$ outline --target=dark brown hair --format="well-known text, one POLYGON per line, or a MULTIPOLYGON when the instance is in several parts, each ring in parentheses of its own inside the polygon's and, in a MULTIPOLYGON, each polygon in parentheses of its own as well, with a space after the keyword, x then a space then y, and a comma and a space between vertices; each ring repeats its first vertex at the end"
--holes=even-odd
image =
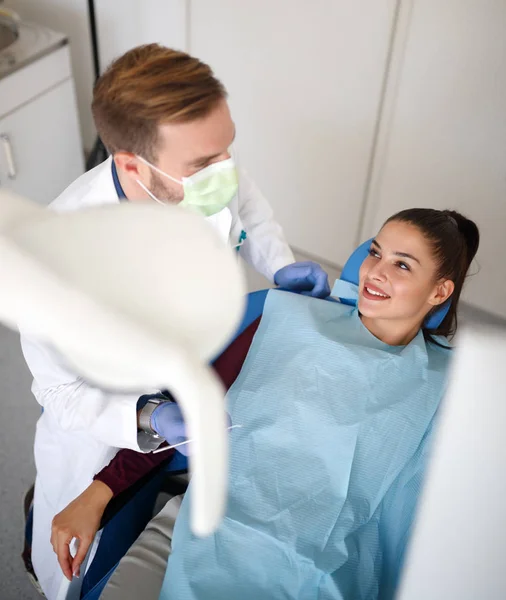
MULTIPOLYGON (((448 313, 439 327, 431 330, 424 329, 425 339, 431 339, 434 334, 452 338, 457 329, 457 310, 460 297, 469 267, 478 250, 480 237, 478 228, 476 224, 458 212, 451 210, 441 210, 417 208, 402 211, 389 218, 385 224, 394 221, 398 221, 410 224, 418 228, 431 245, 434 257, 438 265, 437 279, 448 279, 454 282, 454 290, 450 299, 451 304, 448 313)), ((439 307, 434 307, 433 312, 437 311, 439 307)))
POLYGON ((186 53, 170 49, 157 44, 150 44, 134 48, 113 62, 97 81, 94 89, 92 111, 98 134, 110 152, 125 151, 140 155, 151 161, 155 161, 158 142, 158 128, 159 124, 188 122, 207 116, 227 94, 223 85, 214 75, 209 66, 186 53))

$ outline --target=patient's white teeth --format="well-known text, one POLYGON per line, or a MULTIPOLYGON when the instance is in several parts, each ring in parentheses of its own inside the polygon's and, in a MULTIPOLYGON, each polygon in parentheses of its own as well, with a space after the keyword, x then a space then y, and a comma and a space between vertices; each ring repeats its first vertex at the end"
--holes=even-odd
POLYGON ((388 298, 389 296, 385 294, 380 293, 372 290, 370 288, 366 287, 366 289, 371 295, 380 296, 378 297, 388 298))

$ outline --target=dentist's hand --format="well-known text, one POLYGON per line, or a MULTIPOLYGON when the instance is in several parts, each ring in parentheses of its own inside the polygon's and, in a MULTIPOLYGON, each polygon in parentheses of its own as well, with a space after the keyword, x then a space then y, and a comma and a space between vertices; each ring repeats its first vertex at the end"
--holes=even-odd
MULTIPOLYGON (((172 446, 187 441, 187 435, 182 413, 177 403, 173 402, 163 402, 156 407, 151 416, 151 425, 155 432, 166 440, 169 446, 172 446)), ((191 455, 191 441, 190 443, 177 447, 176 450, 180 451, 183 455, 187 456, 191 455)), ((229 415, 226 414, 229 429, 232 423, 229 415)))
MULTIPOLYGON (((173 402, 163 402, 156 407, 151 416, 151 425, 158 435, 166 439, 170 446, 183 442, 187 440, 187 435, 182 413, 177 403, 173 402)), ((179 451, 187 457, 190 453, 190 444, 186 444, 175 449, 179 451)))
POLYGON ((298 262, 288 265, 277 271, 274 277, 274 283, 279 286, 289 290, 307 292, 307 295, 319 298, 325 298, 329 296, 331 292, 327 275, 320 265, 311 261, 305 262, 298 262))

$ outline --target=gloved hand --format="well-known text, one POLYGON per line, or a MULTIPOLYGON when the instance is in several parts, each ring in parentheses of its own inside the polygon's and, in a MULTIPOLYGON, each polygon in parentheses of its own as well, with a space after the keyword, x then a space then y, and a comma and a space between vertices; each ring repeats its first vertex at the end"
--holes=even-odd
POLYGON ((311 261, 306 262, 296 262, 286 266, 277 271, 274 277, 274 283, 279 286, 294 291, 308 292, 306 295, 319 298, 327 298, 331 293, 327 275, 320 265, 311 261))
MULTIPOLYGON (((156 407, 151 416, 151 425, 157 434, 166 439, 170 446, 186 441, 187 437, 183 416, 181 410, 176 402, 163 402, 156 407)), ((191 455, 191 443, 177 447, 176 449, 185 456, 191 455)), ((231 423, 230 417, 227 413, 228 426, 230 427, 231 423)))
MULTIPOLYGON (((156 407, 151 416, 151 425, 158 435, 166 439, 169 445, 174 445, 183 442, 187 440, 186 430, 182 413, 177 403, 173 402, 163 402, 156 407)), ((177 450, 187 457, 190 453, 190 443, 177 448, 177 450)))

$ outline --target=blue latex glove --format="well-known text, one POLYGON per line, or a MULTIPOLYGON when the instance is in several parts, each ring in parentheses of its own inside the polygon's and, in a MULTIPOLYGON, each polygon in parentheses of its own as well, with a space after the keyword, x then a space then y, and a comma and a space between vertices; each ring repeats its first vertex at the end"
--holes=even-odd
MULTIPOLYGON (((187 440, 186 430, 182 413, 176 402, 163 402, 154 410, 151 416, 151 425, 158 435, 166 439, 169 445, 177 444, 187 440)), ((190 444, 186 444, 176 449, 184 455, 188 456, 190 452, 190 444)))
MULTIPOLYGON (((176 402, 163 402, 154 410, 151 416, 151 425, 155 432, 166 440, 170 446, 186 441, 187 437, 183 416, 181 410, 176 402)), ((176 448, 176 450, 185 456, 191 455, 191 443, 176 448)), ((231 426, 231 420, 228 414, 228 426, 231 426)))
POLYGON ((319 298, 327 298, 330 294, 330 289, 327 275, 320 265, 311 261, 305 262, 297 262, 286 266, 277 271, 274 277, 275 284, 283 288, 290 290, 304 292, 308 295, 319 298))

